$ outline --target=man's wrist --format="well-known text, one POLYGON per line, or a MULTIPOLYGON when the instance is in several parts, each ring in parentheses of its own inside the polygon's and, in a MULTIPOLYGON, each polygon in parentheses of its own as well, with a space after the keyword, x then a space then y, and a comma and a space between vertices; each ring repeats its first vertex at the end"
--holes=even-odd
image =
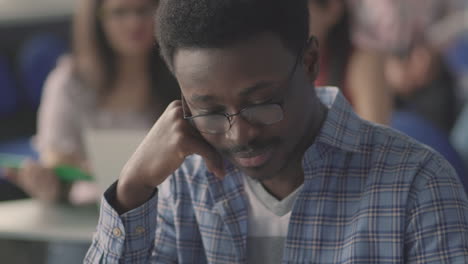
POLYGON ((156 188, 151 188, 146 186, 140 185, 135 185, 131 183, 128 183, 124 181, 119 181, 116 183, 115 196, 112 202, 115 207, 114 208, 120 215, 126 212, 136 208, 140 206, 146 202, 154 195, 156 188))

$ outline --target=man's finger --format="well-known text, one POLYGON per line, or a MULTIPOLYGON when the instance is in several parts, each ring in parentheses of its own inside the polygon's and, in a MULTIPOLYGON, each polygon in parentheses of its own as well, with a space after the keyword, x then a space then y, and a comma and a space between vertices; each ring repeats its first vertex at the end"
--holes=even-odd
POLYGON ((193 153, 195 153, 203 157, 205 161, 207 167, 210 172, 214 173, 217 178, 223 179, 225 175, 225 172, 223 160, 220 154, 213 148, 207 144, 203 142, 195 141, 192 145, 193 149, 193 153))

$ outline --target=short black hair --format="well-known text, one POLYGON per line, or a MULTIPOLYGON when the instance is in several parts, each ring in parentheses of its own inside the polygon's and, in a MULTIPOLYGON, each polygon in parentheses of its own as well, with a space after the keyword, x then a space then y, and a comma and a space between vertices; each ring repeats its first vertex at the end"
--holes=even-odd
POLYGON ((309 31, 309 17, 307 0, 162 0, 159 5, 156 26, 156 34, 162 55, 171 70, 173 70, 173 56, 177 49, 186 48, 224 48, 249 39, 263 33, 271 33, 279 37, 285 46, 295 55, 302 51, 307 42, 309 31))

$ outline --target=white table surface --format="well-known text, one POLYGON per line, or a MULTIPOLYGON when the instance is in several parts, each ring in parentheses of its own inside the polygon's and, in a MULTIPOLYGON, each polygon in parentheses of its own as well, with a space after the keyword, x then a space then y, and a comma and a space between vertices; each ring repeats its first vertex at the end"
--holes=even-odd
POLYGON ((40 21, 45 21, 52 20, 56 18, 67 17, 73 14, 76 2, 81 0, 0 0, 0 25, 23 23, 30 23, 40 21))
POLYGON ((98 210, 97 206, 80 207, 56 206, 43 204, 35 200, 27 199, 14 201, 0 202, 0 239, 8 239, 38 241, 59 242, 68 242, 91 243, 93 232, 95 232, 98 220, 98 210))

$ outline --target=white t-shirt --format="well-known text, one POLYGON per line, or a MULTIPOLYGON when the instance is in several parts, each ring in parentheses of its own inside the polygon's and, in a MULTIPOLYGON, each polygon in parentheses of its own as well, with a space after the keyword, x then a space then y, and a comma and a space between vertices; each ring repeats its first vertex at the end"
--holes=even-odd
POLYGON ((243 178, 248 204, 248 226, 247 249, 247 263, 281 263, 285 239, 287 236, 289 222, 292 209, 297 196, 302 188, 302 185, 287 197, 280 201, 273 196, 263 187, 261 183, 247 176, 243 178))

